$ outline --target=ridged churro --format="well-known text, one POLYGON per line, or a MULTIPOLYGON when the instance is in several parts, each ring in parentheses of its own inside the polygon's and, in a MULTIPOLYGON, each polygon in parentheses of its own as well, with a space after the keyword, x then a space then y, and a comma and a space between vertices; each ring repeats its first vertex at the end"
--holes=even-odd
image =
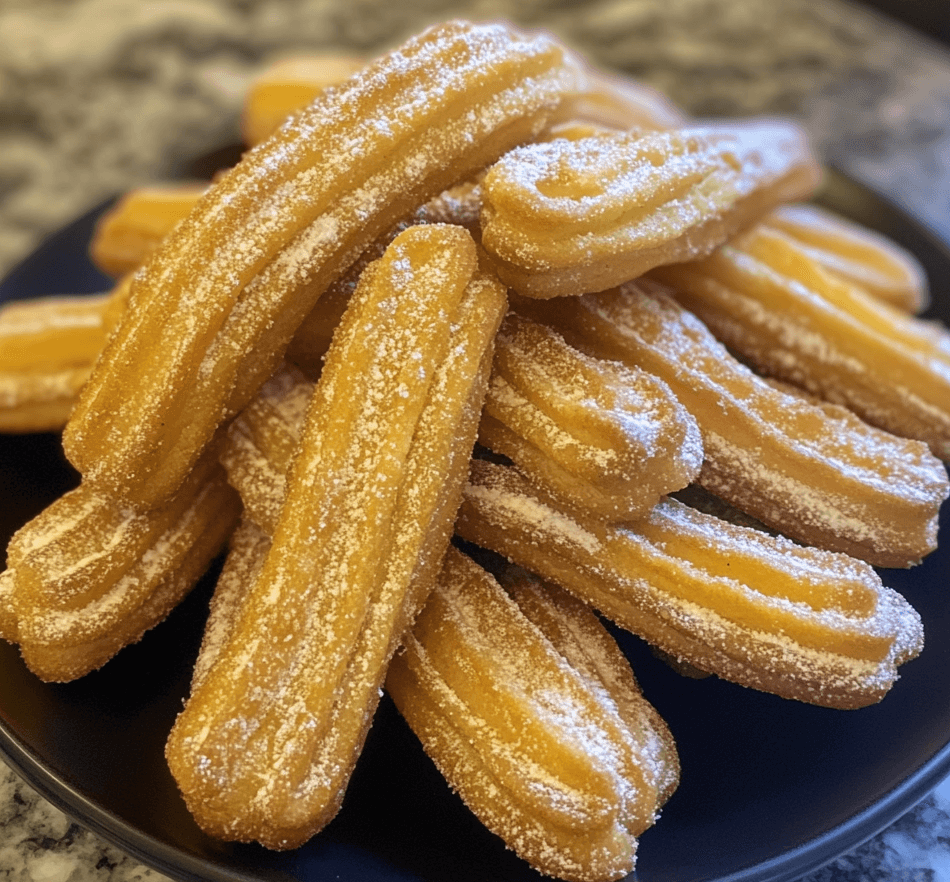
POLYGON ((450 23, 427 30, 320 97, 219 179, 133 280, 132 299, 137 308, 126 313, 83 390, 63 437, 67 455, 84 477, 133 505, 149 508, 173 492, 223 420, 237 413, 276 369, 293 334, 325 288, 351 265, 365 246, 428 199, 485 167, 502 153, 538 132, 563 96, 575 87, 577 77, 557 43, 543 36, 523 37, 508 26, 450 23))
POLYGON ((138 188, 125 193, 100 217, 93 232, 89 247, 89 259, 102 271, 116 278, 137 270, 158 247, 176 225, 188 215, 208 187, 206 182, 179 183, 175 182, 138 188))
POLYGON ((868 422, 893 433, 927 442, 936 456, 950 460, 950 335, 873 297, 857 287, 831 275, 793 239, 782 232, 760 224, 701 261, 655 270, 655 275, 675 288, 677 299, 706 323, 720 340, 764 373, 793 383, 826 400, 849 408, 868 422))
POLYGON ((500 277, 520 294, 541 299, 600 291, 637 277, 655 266, 688 260, 707 254, 737 231, 785 200, 807 197, 819 180, 819 168, 804 134, 794 124, 777 120, 759 120, 655 132, 606 133, 586 138, 530 144, 510 151, 490 169, 483 182, 482 242, 496 261, 500 277))
POLYGON ((269 550, 214 663, 197 684, 166 746, 169 764, 191 811, 205 831, 224 839, 255 840, 276 849, 294 848, 321 829, 335 814, 369 726, 390 657, 432 587, 448 543, 488 375, 491 343, 505 308, 505 287, 479 271, 476 247, 465 229, 433 224, 405 230, 364 274, 337 332, 312 399, 269 550))
POLYGON ((147 630, 160 623, 194 585, 224 545, 239 516, 240 504, 211 450, 166 505, 145 513, 138 513, 97 494, 85 481, 52 504, 13 535, 7 552, 10 610, 8 638, 19 644, 25 662, 43 681, 71 681, 101 666, 125 646, 139 640, 147 630))
POLYGON ((683 488, 697 477, 703 461, 702 444, 697 424, 663 381, 638 369, 584 355, 548 327, 512 313, 506 320, 496 342, 494 366, 479 431, 479 442, 486 447, 511 459, 529 478, 561 496, 569 504, 575 504, 615 521, 643 516, 663 495, 683 488))
POLYGON ((793 539, 822 548, 843 552, 883 567, 906 567, 918 562, 936 547, 939 509, 948 492, 947 471, 922 442, 907 440, 869 426, 844 408, 809 401, 766 382, 732 357, 697 318, 675 302, 669 289, 648 279, 606 292, 535 306, 532 300, 519 301, 518 308, 541 313, 573 344, 600 357, 631 363, 664 379, 700 425, 705 459, 698 481, 711 492, 793 539))
POLYGON ((86 381, 111 329, 120 318, 127 292, 127 282, 122 282, 110 294, 45 297, 7 303, 0 310, 0 432, 40 432, 61 430, 75 405, 80 390, 86 381))
POLYGON ((920 617, 900 595, 884 586, 871 566, 839 554, 802 547, 782 538, 735 526, 671 500, 662 502, 636 524, 613 525, 569 511, 543 497, 512 469, 475 460, 456 526, 458 534, 565 588, 619 624, 680 661, 745 686, 827 707, 858 708, 881 700, 898 677, 897 666, 919 654, 924 641, 920 617))
POLYGON ((929 288, 925 270, 915 256, 886 236, 817 205, 801 203, 780 206, 764 219, 764 223, 789 235, 815 260, 826 270, 866 290, 869 294, 909 313, 919 312, 929 304, 929 288))
POLYGON ((388 672, 386 687, 432 759, 469 808, 512 849, 541 873, 580 882, 618 879, 633 871, 638 836, 651 825, 678 781, 678 762, 670 731, 641 694, 623 654, 593 613, 576 599, 523 573, 505 579, 506 590, 475 562, 453 549, 449 554, 435 590, 388 672))

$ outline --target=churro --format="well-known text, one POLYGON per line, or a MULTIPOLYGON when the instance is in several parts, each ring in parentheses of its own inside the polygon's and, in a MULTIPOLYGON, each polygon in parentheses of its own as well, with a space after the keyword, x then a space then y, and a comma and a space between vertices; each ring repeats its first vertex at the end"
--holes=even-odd
POLYGON ((619 624, 680 661, 745 686, 827 707, 858 708, 881 700, 898 677, 897 666, 919 654, 924 641, 920 617, 900 595, 883 585, 871 566, 840 554, 799 546, 786 539, 735 526, 668 499, 634 524, 613 525, 560 508, 552 499, 544 498, 514 469, 475 460, 456 526, 458 534, 565 588, 619 624))
POLYGON ((950 460, 950 335, 829 274, 792 237, 760 224, 701 261, 656 269, 655 276, 675 288, 677 299, 706 323, 719 339, 762 372, 793 383, 826 400, 849 408, 868 422, 893 433, 927 442, 936 456, 950 460))
POLYGON ((176 183, 152 185, 131 190, 118 199, 98 220, 90 241, 89 258, 102 272, 115 277, 120 277, 137 270, 158 247, 175 226, 187 216, 208 187, 206 182, 176 183))
POLYGON ((844 408, 808 400, 768 383, 732 357, 700 320, 675 302, 668 288, 652 280, 642 280, 610 291, 536 306, 532 300, 519 300, 517 308, 541 313, 575 346, 600 357, 634 364, 664 379, 701 427, 705 458, 698 482, 718 496, 789 537, 822 548, 846 553, 879 566, 904 567, 916 563, 936 547, 939 509, 948 492, 947 471, 923 443, 902 438, 869 426, 844 408))
POLYGON ((120 283, 113 292, 107 294, 46 297, 7 303, 0 310, 0 432, 40 432, 61 430, 69 416, 111 329, 119 319, 127 292, 127 283, 120 283))
POLYGON ((710 252, 735 232, 784 201, 808 196, 818 181, 820 171, 804 134, 793 124, 779 120, 759 120, 655 132, 620 132, 531 144, 510 151, 490 169, 483 182, 482 242, 496 261, 500 277, 521 295, 544 298, 600 291, 637 277, 658 265, 689 260, 710 252))
POLYGON ((505 308, 505 287, 478 270, 477 250, 469 234, 459 226, 431 225, 411 228, 398 236, 380 260, 366 269, 327 355, 290 472, 271 547, 236 614, 226 643, 192 693, 171 734, 167 748, 168 761, 191 812, 206 831, 223 839, 255 840, 276 849, 294 848, 321 829, 335 814, 369 726, 390 657, 430 591, 448 544, 490 365, 490 346, 505 308))
POLYGON ((127 311, 86 384, 63 436, 68 457, 87 479, 138 508, 154 505, 173 492, 223 420, 238 413, 277 367, 295 330, 330 283, 342 274, 368 244, 425 201, 480 170, 512 146, 536 135, 563 96, 574 88, 578 77, 555 42, 543 36, 523 37, 505 24, 477 25, 456 22, 431 28, 373 63, 347 82, 327 91, 219 179, 134 278, 131 297, 137 308, 127 311))
POLYGON ((641 370, 587 356, 566 343, 553 329, 514 314, 508 316, 496 341, 494 366, 479 431, 479 442, 486 447, 511 459, 530 479, 561 495, 568 504, 575 504, 613 520, 635 519, 645 513, 664 495, 687 486, 698 475, 703 460, 702 441, 695 421, 663 381, 641 370))
POLYGON ((847 219, 836 213, 813 204, 798 203, 780 206, 764 219, 764 223, 789 235, 815 260, 826 270, 862 288, 872 295, 906 312, 918 313, 929 304, 929 289, 925 270, 915 256, 886 236, 847 219))
POLYGON ((241 505, 210 450, 170 501, 162 507, 140 514, 97 494, 85 481, 52 504, 15 534, 8 545, 6 578, 9 582, 9 639, 18 643, 27 666, 43 680, 61 682, 75 679, 103 665, 125 646, 139 640, 147 630, 160 623, 195 584, 224 545, 237 520, 241 505))
POLYGON ((438 768, 472 811, 515 852, 543 874, 581 882, 618 879, 633 871, 638 837, 653 821, 678 781, 678 761, 670 732, 651 705, 644 700, 622 652, 591 611, 565 592, 522 573, 505 579, 506 590, 476 563, 454 549, 450 551, 436 587, 388 672, 387 689, 438 768))

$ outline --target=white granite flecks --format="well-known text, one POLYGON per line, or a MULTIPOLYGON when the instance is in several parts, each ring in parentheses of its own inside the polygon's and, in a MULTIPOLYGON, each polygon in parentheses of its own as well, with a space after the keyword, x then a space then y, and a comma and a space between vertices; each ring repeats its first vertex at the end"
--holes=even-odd
MULTIPOLYGON (((335 47, 370 54, 430 21, 461 14, 476 18, 504 16, 550 28, 605 64, 619 67, 659 87, 693 115, 717 115, 777 112, 796 115, 810 131, 823 156, 866 183, 901 201, 950 241, 950 55, 901 28, 840 0, 594 0, 578 3, 553 0, 435 0, 386 4, 377 0, 149 0, 0 0, 0 277, 46 235, 109 195, 177 172, 188 159, 234 138, 241 94, 260 62, 279 53, 335 47)), ((7 769, 0 765, 0 882, 127 882, 165 879, 71 822, 7 769)), ((884 833, 807 877, 809 882, 950 882, 950 781, 884 833)))

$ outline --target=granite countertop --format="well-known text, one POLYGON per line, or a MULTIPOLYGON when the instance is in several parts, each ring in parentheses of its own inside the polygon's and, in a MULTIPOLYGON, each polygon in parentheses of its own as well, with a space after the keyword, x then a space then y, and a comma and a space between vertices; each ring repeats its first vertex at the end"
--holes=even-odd
MULTIPOLYGON (((717 115, 781 112, 799 117, 824 157, 851 176, 901 202, 950 243, 950 53, 877 15, 835 0, 598 0, 577 4, 554 0, 484 0, 456 4, 433 0, 396 4, 365 0, 287 0, 281 3, 225 0, 6 0, 0 6, 0 277, 49 233, 106 197, 137 184, 171 176, 190 158, 235 139, 239 104, 247 82, 262 61, 279 53, 337 48, 371 52, 419 28, 423 22, 462 14, 473 17, 505 16, 528 23, 541 22, 605 64, 618 66, 662 89, 692 114, 717 115)), ((11 772, 0 767, 0 879, 45 882, 162 878, 70 821, 11 772)), ((880 879, 950 882, 950 784, 949 780, 891 828, 808 878, 813 882, 863 882, 880 879)))

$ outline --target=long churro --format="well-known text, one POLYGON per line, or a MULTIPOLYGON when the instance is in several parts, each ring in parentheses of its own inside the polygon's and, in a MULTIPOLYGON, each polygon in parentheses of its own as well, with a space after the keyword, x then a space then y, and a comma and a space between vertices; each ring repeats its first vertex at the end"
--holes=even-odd
POLYGON ((818 181, 819 170, 805 136, 795 125, 775 119, 655 132, 605 133, 586 138, 530 144, 511 151, 490 169, 483 183, 482 242, 496 260, 500 277, 521 295, 544 298, 600 291, 632 279, 658 265, 688 260, 709 253, 729 236, 785 200, 807 196, 818 181))
POLYGON ((798 385, 832 403, 844 405, 870 423, 898 435, 928 442, 935 455, 950 460, 950 335, 867 294, 859 288, 831 275, 787 234, 760 224, 702 261, 656 269, 656 276, 675 288, 677 299, 699 316, 724 343, 763 372, 798 385))
POLYGON ((561 590, 522 574, 505 579, 506 590, 475 562, 452 549, 431 597, 389 670, 386 687, 432 759, 471 810, 515 852, 543 874, 585 882, 618 879, 633 870, 638 836, 651 824, 678 781, 678 763, 671 735, 657 713, 642 697, 625 658, 600 622, 583 604, 561 590))
POLYGON ((802 547, 784 539, 725 522, 668 499, 635 524, 613 525, 569 511, 540 496, 515 470, 475 460, 456 526, 458 534, 564 587, 624 627, 679 660, 739 684, 810 703, 839 708, 856 708, 879 701, 897 679, 897 667, 919 653, 924 641, 919 616, 900 595, 884 586, 871 566, 836 553, 802 547))
POLYGON ((511 146, 530 138, 578 79, 559 46, 547 37, 524 38, 507 26, 452 23, 434 27, 370 65, 346 83, 327 91, 219 179, 134 279, 131 298, 136 308, 126 313, 88 381, 63 436, 68 457, 86 478, 139 508, 155 505, 174 491, 223 419, 236 414, 275 370, 293 334, 325 288, 353 262, 366 245, 428 199, 483 168, 511 146))
POLYGON ((206 831, 227 839, 256 840, 272 848, 292 848, 309 838, 335 815, 372 718, 389 659, 432 586, 448 544, 489 368, 490 346, 505 307, 505 288, 478 271, 476 246, 463 228, 432 225, 412 228, 396 238, 381 260, 367 268, 346 312, 313 395, 270 548, 213 665, 198 682, 168 741, 167 759, 191 811, 206 831))
MULTIPOLYGON (((701 426, 705 459, 698 481, 711 492, 795 540, 858 557, 880 566, 910 566, 936 547, 939 509, 948 492, 947 471, 922 442, 906 440, 869 426, 844 408, 812 402, 769 384, 731 356, 698 319, 675 302, 667 288, 649 279, 606 292, 544 304, 542 320, 550 321, 572 344, 601 357, 632 363, 664 379, 701 426)), ((517 308, 542 313, 542 306, 524 299, 517 308)))

